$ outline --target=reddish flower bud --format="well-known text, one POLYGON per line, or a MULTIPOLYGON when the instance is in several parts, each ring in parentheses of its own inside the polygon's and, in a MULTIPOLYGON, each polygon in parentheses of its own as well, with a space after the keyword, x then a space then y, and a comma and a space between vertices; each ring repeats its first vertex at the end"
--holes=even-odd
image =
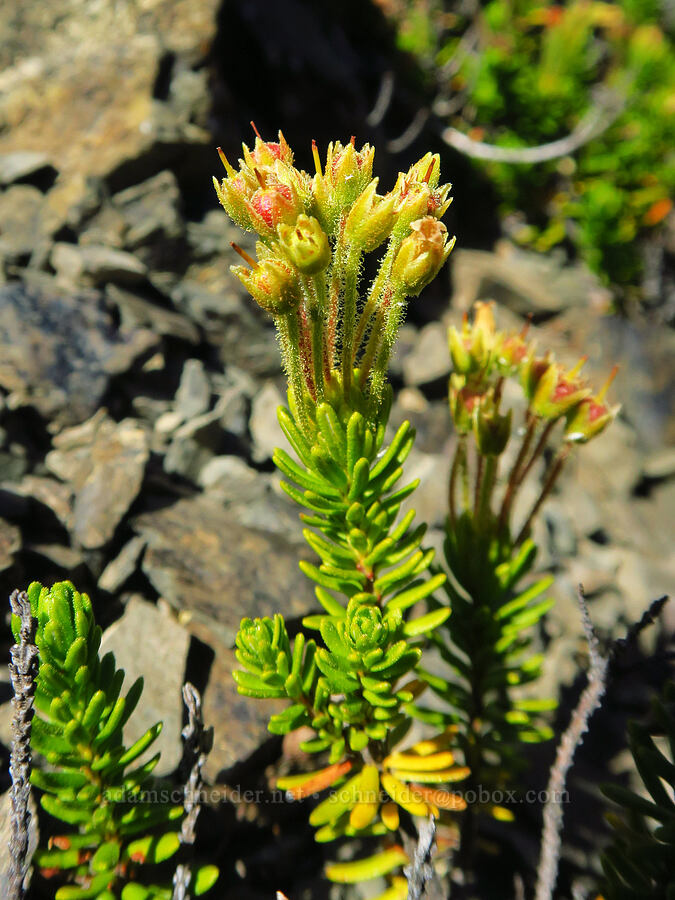
POLYGON ((548 367, 539 380, 531 400, 531 409, 534 414, 543 418, 551 420, 557 419, 566 413, 584 399, 590 396, 592 390, 583 382, 577 378, 578 372, 585 360, 582 360, 578 365, 567 373, 560 364, 552 363, 548 367))
POLYGON ((247 204, 255 230, 262 234, 273 234, 280 224, 293 224, 301 212, 302 208, 294 191, 290 186, 274 181, 268 181, 265 187, 257 189, 247 204))
POLYGON ((564 437, 568 442, 584 443, 601 433, 604 429, 616 416, 620 409, 620 404, 610 408, 604 401, 606 393, 618 370, 615 366, 603 388, 596 396, 583 399, 579 404, 568 413, 564 437))

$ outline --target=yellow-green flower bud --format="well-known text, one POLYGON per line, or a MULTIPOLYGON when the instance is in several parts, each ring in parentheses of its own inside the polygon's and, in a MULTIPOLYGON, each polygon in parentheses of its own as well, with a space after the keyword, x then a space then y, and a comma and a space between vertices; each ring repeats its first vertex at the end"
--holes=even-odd
POLYGON ((324 270, 328 267, 331 259, 331 252, 327 236, 316 218, 301 214, 293 225, 283 224, 278 226, 277 231, 282 245, 289 259, 302 274, 312 275, 324 270))
POLYGON ((291 267, 283 261, 272 258, 261 259, 254 269, 249 269, 244 266, 232 266, 231 269, 261 308, 276 316, 287 313, 296 306, 299 300, 299 293, 296 275, 291 267))
POLYGON ((314 143, 313 150, 316 168, 312 191, 320 219, 332 234, 342 210, 352 205, 371 180, 374 154, 374 149, 367 144, 359 151, 355 150, 354 139, 345 146, 338 142, 331 142, 328 148, 325 167, 322 173, 318 152, 314 143))
POLYGON ((454 237, 448 242, 446 228, 439 220, 432 216, 426 216, 411 224, 411 233, 404 239, 394 260, 392 268, 392 279, 406 295, 417 296, 421 291, 436 275, 448 257, 455 243, 454 237))
POLYGON ((346 239, 366 252, 372 252, 388 238, 396 220, 396 214, 395 210, 397 198, 393 192, 383 197, 376 195, 376 188, 379 180, 376 178, 368 185, 355 202, 346 220, 345 233, 346 239))

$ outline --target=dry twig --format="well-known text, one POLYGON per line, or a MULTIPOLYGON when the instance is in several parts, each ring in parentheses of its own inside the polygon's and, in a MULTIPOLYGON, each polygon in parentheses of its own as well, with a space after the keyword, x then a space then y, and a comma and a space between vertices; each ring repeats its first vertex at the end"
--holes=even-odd
POLYGON ((652 602, 639 621, 630 627, 625 638, 615 640, 606 655, 602 656, 585 600, 583 587, 579 584, 578 599, 581 610, 582 622, 589 648, 590 664, 588 683, 579 700, 568 726, 561 739, 550 775, 547 792, 547 800, 543 813, 544 824, 542 833, 541 854, 537 874, 535 900, 551 900, 557 879, 561 844, 563 813, 560 801, 575 752, 582 742, 591 717, 600 704, 606 689, 608 671, 617 654, 631 644, 646 627, 653 623, 668 599, 666 595, 652 602))
POLYGON ((557 140, 533 147, 505 147, 489 144, 474 140, 455 128, 448 126, 442 131, 441 136, 444 141, 459 152, 476 159, 513 164, 535 164, 553 160, 572 154, 581 147, 597 137, 612 125, 626 104, 613 96, 591 107, 570 134, 557 140))
POLYGON ((31 816, 29 808, 30 790, 31 752, 30 743, 34 711, 33 706, 38 668, 38 650, 35 645, 36 621, 31 614, 30 602, 26 593, 15 590, 10 598, 11 611, 21 619, 19 642, 12 647, 9 668, 14 695, 12 701, 14 712, 12 723, 13 737, 9 769, 12 781, 11 796, 8 895, 4 900, 24 900, 29 878, 28 846, 31 816))
POLYGON ((420 900, 425 894, 425 887, 435 876, 431 858, 435 845, 435 820, 431 815, 428 820, 422 822, 419 828, 418 841, 414 849, 411 863, 403 869, 408 883, 408 900, 420 900))
POLYGON ((541 853, 537 874, 535 900, 551 900, 557 879, 560 854, 563 817, 562 805, 560 801, 564 791, 567 775, 572 764, 575 752, 582 742, 591 717, 600 704, 606 688, 606 680, 609 660, 600 653, 598 641, 590 617, 582 588, 579 584, 578 597, 584 630, 589 647, 590 665, 587 684, 572 715, 570 722, 560 741, 553 766, 551 770, 547 790, 547 801, 544 807, 541 853))
MULTIPOLYGON (((196 836, 196 823, 200 810, 200 797, 203 784, 202 777, 202 770, 213 742, 213 728, 205 729, 202 717, 200 693, 189 681, 183 687, 183 698, 188 711, 188 722, 182 733, 185 743, 181 771, 187 774, 184 790, 184 801, 185 815, 182 822, 180 838, 182 844, 189 846, 194 844, 196 836)), ((187 892, 191 881, 191 870, 188 862, 182 862, 177 866, 173 880, 173 900, 191 900, 187 892)))

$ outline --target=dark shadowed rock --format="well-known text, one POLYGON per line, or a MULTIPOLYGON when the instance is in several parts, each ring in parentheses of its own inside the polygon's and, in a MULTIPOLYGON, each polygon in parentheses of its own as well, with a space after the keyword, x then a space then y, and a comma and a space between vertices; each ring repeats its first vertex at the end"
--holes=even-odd
POLYGON ((180 192, 175 175, 170 171, 164 171, 113 196, 112 202, 121 213, 125 224, 124 244, 128 249, 133 250, 158 240, 169 241, 177 239, 183 232, 183 224, 179 209, 180 201, 180 192))
POLYGON ((3 519, 0 519, 0 572, 6 569, 13 564, 14 555, 19 549, 21 545, 21 535, 18 528, 3 519))
POLYGON ((124 729, 124 738, 127 746, 139 739, 152 726, 160 720, 164 725, 158 740, 152 746, 149 755, 161 751, 161 759, 155 771, 159 774, 167 774, 176 768, 182 756, 181 737, 183 706, 181 693, 190 638, 188 633, 173 617, 169 611, 133 596, 126 605, 124 615, 105 631, 101 644, 101 655, 113 650, 117 667, 125 671, 123 692, 127 691, 138 677, 144 677, 144 687, 141 700, 124 729))
POLYGON ((157 338, 145 329, 120 334, 113 331, 111 319, 104 310, 100 295, 94 292, 63 293, 52 286, 40 287, 14 282, 0 287, 0 385, 9 392, 8 407, 34 406, 46 419, 53 419, 58 424, 72 424, 83 421, 95 411, 107 387, 111 375, 126 371, 137 357, 157 343, 157 338))
POLYGON ((158 335, 173 337, 194 344, 199 343, 200 337, 199 330, 196 325, 187 318, 174 310, 157 304, 137 294, 113 284, 107 284, 105 291, 106 295, 119 311, 123 328, 131 329, 139 327, 148 328, 158 335))
POLYGON ((124 420, 118 424, 112 421, 102 409, 94 417, 81 425, 62 431, 54 440, 54 449, 46 456, 46 466, 57 476, 70 484, 75 495, 70 529, 75 541, 87 549, 101 547, 112 537, 117 526, 138 494, 149 454, 147 432, 134 420, 124 420))
POLYGON ((214 650, 214 657, 209 673, 208 683, 203 695, 203 714, 205 724, 214 728, 214 743, 204 770, 207 780, 217 782, 219 774, 246 760, 267 740, 272 737, 266 726, 271 715, 282 710, 288 703, 283 700, 267 700, 263 702, 239 694, 231 672, 239 666, 232 648, 215 637, 212 629, 200 622, 193 620, 186 625, 194 636, 214 650))
MULTIPOLYGON (((242 616, 270 616, 279 611, 290 619, 304 614, 315 605, 310 583, 298 569, 297 562, 299 556, 306 558, 310 555, 303 547, 300 531, 282 534, 243 524, 237 510, 224 508, 221 502, 207 495, 181 500, 167 508, 140 516, 135 523, 136 531, 147 538, 148 546, 143 559, 142 568, 158 592, 174 607, 209 625, 220 640, 232 646, 242 616)), ((268 505, 268 518, 275 513, 268 505)))

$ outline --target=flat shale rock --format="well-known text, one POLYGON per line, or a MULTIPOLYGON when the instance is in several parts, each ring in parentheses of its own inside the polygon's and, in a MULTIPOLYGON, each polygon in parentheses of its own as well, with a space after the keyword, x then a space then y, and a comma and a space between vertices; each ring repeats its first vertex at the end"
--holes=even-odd
POLYGON ((36 245, 41 229, 41 218, 45 199, 43 194, 35 187, 28 185, 14 185, 3 193, 0 193, 0 256, 10 262, 19 263, 26 261, 36 245))
POLYGON ((499 242, 495 252, 461 249, 453 253, 452 275, 454 291, 452 303, 453 309, 468 310, 476 300, 494 300, 521 315, 532 313, 556 313, 571 307, 581 307, 586 311, 590 302, 597 309, 608 309, 611 296, 592 273, 582 265, 564 266, 554 254, 546 256, 535 252, 519 249, 507 242, 499 242))
MULTIPOLYGON (((19 15, 13 2, 0 4, 0 118, 4 125, 0 139, 0 154, 48 149, 61 174, 48 198, 58 217, 85 194, 87 176, 115 174, 124 166, 143 164, 142 157, 153 151, 164 158, 163 168, 176 158, 181 147, 194 146, 196 154, 209 143, 205 129, 181 118, 182 110, 154 98, 158 67, 165 54, 171 53, 194 64, 205 56, 216 29, 217 0, 165 0, 139 4, 131 0, 90 5, 83 16, 82 4, 56 0, 47 4, 22 4, 19 15)), ((115 190, 130 184, 125 176, 115 190)))
POLYGON ((127 691, 138 677, 144 677, 144 688, 140 703, 124 728, 124 739, 128 745, 139 739, 147 729, 159 721, 163 722, 162 732, 151 749, 151 755, 161 750, 161 759, 155 772, 159 774, 167 774, 176 768, 182 756, 181 737, 183 706, 181 694, 190 639, 188 632, 165 610, 136 597, 132 597, 127 605, 123 616, 106 630, 101 641, 101 654, 114 651, 117 667, 126 671, 123 692, 127 691))
POLYGON ((120 521, 139 492, 149 454, 148 434, 134 419, 116 423, 108 417, 105 410, 100 410, 91 419, 81 425, 62 431, 54 440, 54 449, 46 456, 46 465, 53 474, 69 483, 75 495, 70 529, 75 541, 84 548, 91 549, 103 546, 113 535, 120 521))
POLYGON ((96 286, 103 285, 109 282, 124 284, 136 284, 145 280, 147 266, 131 253, 101 245, 79 245, 61 242, 55 244, 51 254, 51 263, 59 278, 68 284, 84 283, 96 286))
POLYGON ((124 334, 115 332, 98 292, 63 293, 54 287, 39 287, 13 281, 0 288, 0 386, 10 393, 6 403, 11 408, 34 406, 45 419, 54 419, 57 425, 71 425, 84 421, 96 410, 112 375, 126 371, 136 358, 155 344, 158 339, 147 330, 137 330, 124 334))
POLYGON ((35 151, 17 151, 0 155, 0 185, 8 185, 20 182, 30 181, 35 178, 39 178, 48 173, 56 173, 47 154, 35 151))
POLYGON ((288 703, 283 700, 267 700, 263 702, 238 694, 231 672, 240 667, 235 657, 234 650, 214 637, 212 630, 202 623, 192 621, 188 627, 199 640, 209 645, 214 652, 214 658, 209 672, 208 683, 203 695, 203 713, 205 725, 214 727, 214 743, 203 771, 208 781, 217 783, 220 774, 245 761, 267 740, 273 737, 266 727, 271 715, 284 709, 288 703))
POLYGON ((264 520, 274 519, 274 506, 269 505, 245 525, 242 521, 243 515, 236 507, 224 508, 222 501, 205 495, 180 500, 167 508, 142 515, 135 520, 135 529, 149 541, 141 566, 155 588, 171 605, 210 627, 218 640, 232 647, 242 617, 271 616, 278 611, 290 619, 305 614, 316 605, 310 583, 298 569, 298 557, 310 558, 311 554, 304 548, 299 528, 289 531, 289 522, 284 522, 283 532, 269 532, 264 520))

